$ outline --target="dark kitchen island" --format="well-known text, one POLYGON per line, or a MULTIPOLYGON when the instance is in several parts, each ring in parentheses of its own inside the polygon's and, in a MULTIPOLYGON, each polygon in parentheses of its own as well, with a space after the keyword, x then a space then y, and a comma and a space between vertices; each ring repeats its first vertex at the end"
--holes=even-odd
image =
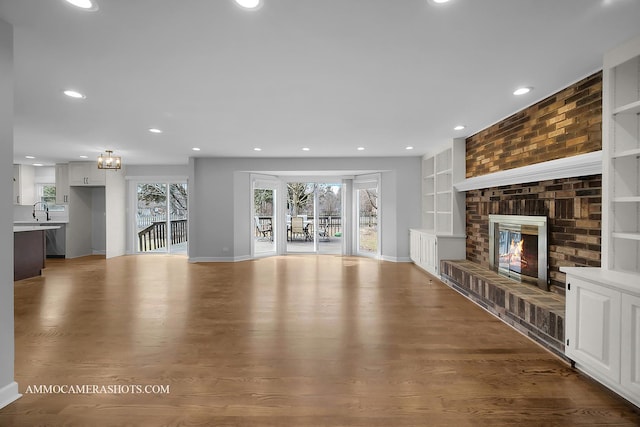
POLYGON ((14 226, 14 281, 20 280, 41 275, 41 270, 45 267, 46 251, 46 230, 59 228, 59 226, 14 226))

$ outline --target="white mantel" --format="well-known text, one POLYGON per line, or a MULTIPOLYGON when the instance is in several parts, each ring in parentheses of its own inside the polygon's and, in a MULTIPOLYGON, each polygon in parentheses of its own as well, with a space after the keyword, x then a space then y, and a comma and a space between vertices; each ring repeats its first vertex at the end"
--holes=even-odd
POLYGON ((542 181, 555 179, 568 178, 593 175, 602 173, 602 151, 598 151, 530 165, 522 167, 493 173, 467 179, 458 183, 454 183, 454 186, 457 191, 465 191, 509 185, 542 181))

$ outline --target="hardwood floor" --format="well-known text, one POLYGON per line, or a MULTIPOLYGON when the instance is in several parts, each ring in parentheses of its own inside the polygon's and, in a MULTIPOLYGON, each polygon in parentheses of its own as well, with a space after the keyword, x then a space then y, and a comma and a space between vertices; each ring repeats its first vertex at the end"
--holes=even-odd
POLYGON ((62 425, 67 426, 437 426, 640 425, 640 414, 629 404, 573 370, 568 365, 411 264, 382 262, 369 259, 328 256, 285 256, 238 263, 190 264, 181 256, 127 256, 108 260, 92 257, 70 260, 48 260, 44 276, 15 282, 16 378, 24 397, 0 410, 0 426, 62 425), (41 385, 66 386, 169 385, 169 394, 59 393, 25 393, 41 385), (479 323, 485 332, 477 334, 479 323))

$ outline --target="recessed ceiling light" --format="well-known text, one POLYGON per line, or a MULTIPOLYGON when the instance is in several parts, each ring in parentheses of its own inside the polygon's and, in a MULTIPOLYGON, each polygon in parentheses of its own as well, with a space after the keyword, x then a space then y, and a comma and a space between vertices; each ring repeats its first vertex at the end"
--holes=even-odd
POLYGON ((302 148, 302 151, 310 151, 310 148, 306 147, 302 148))
POLYGON ((533 89, 530 87, 522 87, 517 89, 512 93, 515 95, 523 95, 528 93, 533 89))
POLYGON ((193 147, 192 150, 193 151, 200 151, 201 149, 197 147, 193 147))
POLYGON ((252 150, 257 151, 262 151, 262 149, 258 147, 256 147, 252 150))
POLYGON ((35 156, 28 155, 24 157, 27 159, 35 159, 35 156))
POLYGON ((152 133, 159 134, 163 132, 163 131, 157 128, 149 128, 148 131, 152 133))
POLYGON ((261 4, 261 0, 235 0, 236 3, 242 7, 248 9, 254 9, 258 8, 261 4))
POLYGON ((360 151, 361 151, 365 150, 365 147, 357 147, 357 150, 360 151))
POLYGON ((455 129, 456 131, 465 129, 465 126, 463 125, 458 125, 454 127, 454 131, 455 129))
POLYGON ((33 163, 33 166, 40 167, 44 165, 40 163, 33 163))
POLYGON ((433 0, 434 3, 439 3, 437 4, 446 3, 451 0, 433 0))
POLYGON ((85 155, 80 155, 79 158, 86 159, 89 157, 85 155))
POLYGON ((98 10, 98 6, 95 0, 64 0, 68 3, 74 6, 87 11, 94 11, 98 10))
POLYGON ((66 96, 77 99, 85 99, 86 97, 85 95, 77 91, 68 89, 69 90, 64 90, 63 92, 66 96))
POLYGON ((404 149, 408 150, 412 150, 415 148, 412 146, 408 146, 404 149))

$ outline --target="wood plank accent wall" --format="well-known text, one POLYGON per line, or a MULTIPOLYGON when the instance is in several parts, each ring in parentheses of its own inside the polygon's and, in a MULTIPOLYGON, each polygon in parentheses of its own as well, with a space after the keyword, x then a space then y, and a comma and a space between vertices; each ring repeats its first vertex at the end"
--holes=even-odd
POLYGON ((470 137, 466 141, 466 177, 469 178, 537 163, 602 150, 602 73, 598 72, 470 137))
MULTIPOLYGON (((559 271, 559 266, 600 266, 601 253, 602 175, 589 176, 521 184, 470 191, 466 192, 467 246, 467 259, 489 268, 488 214, 523 215, 547 215, 549 219, 549 271, 551 290, 563 294, 565 286, 565 275, 559 271)), ((520 112, 466 139, 466 158, 467 178, 542 162, 600 150, 602 146, 602 73, 598 72, 520 112)))

